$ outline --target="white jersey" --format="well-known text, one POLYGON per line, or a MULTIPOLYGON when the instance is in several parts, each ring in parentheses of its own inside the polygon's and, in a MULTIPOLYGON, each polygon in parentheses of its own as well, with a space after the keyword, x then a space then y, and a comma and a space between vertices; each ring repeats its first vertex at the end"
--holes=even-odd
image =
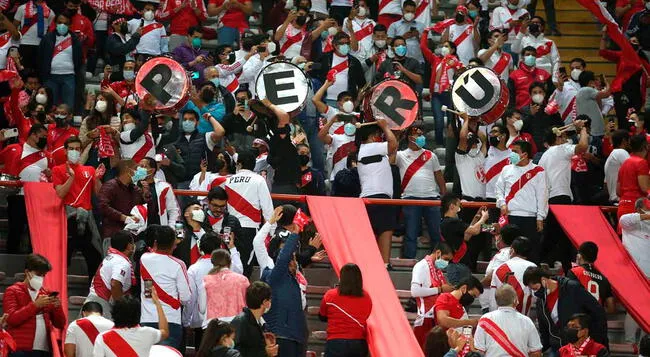
POLYGON ((554 101, 559 105, 559 112, 563 120, 565 125, 573 122, 577 115, 576 102, 576 95, 580 87, 579 83, 572 80, 564 82, 564 83, 562 92, 558 89, 555 90, 549 99, 549 102, 554 101))
POLYGON ((524 8, 519 8, 516 10, 511 10, 505 6, 494 8, 490 18, 489 30, 491 31, 496 29, 501 30, 508 30, 508 39, 505 43, 512 44, 520 30, 519 26, 513 26, 511 22, 519 20, 523 16, 530 13, 524 8))
MULTIPOLYGON (((189 185, 189 189, 195 191, 209 191, 209 187, 213 180, 222 176, 217 173, 209 172, 209 171, 205 173, 203 181, 200 180, 202 173, 200 172, 194 175, 189 185)), ((199 201, 203 200, 208 196, 196 196, 199 201)))
POLYGON ((543 69, 550 73, 554 82, 556 82, 560 64, 560 54, 554 41, 545 38, 543 32, 536 37, 535 37, 530 34, 525 35, 520 32, 516 37, 512 45, 512 51, 515 53, 520 53, 526 47, 530 46, 537 49, 537 56, 536 67, 543 69))
MULTIPOLYGON (((510 259, 511 251, 511 247, 504 247, 497 252, 492 258, 488 264, 485 273, 486 276, 493 274, 496 269, 502 264, 510 259)), ((495 289, 491 289, 490 287, 485 287, 483 293, 479 297, 480 304, 482 309, 489 309, 491 300, 495 299, 494 298, 495 289)))
POLYGON ((51 62, 51 74, 62 75, 66 75, 75 74, 75 71, 73 59, 73 53, 72 38, 70 34, 65 35, 67 36, 60 36, 56 35, 56 41, 53 52, 53 56, 51 62))
MULTIPOLYGON (((280 54, 281 54, 288 58, 294 58, 300 56, 303 41, 306 35, 310 35, 306 30, 298 28, 294 28, 292 24, 288 24, 286 28, 285 32, 279 42, 280 54)), ((282 25, 275 31, 277 32, 282 25)))
POLYGON ((100 266, 97 270, 92 280, 89 291, 92 294, 94 294, 108 302, 111 301, 111 281, 114 280, 122 284, 122 293, 128 292, 132 285, 133 269, 130 260, 123 254, 112 249, 110 249, 107 255, 103 260, 100 266))
POLYGON ((381 15, 402 15, 402 11, 401 2, 400 0, 390 0, 388 1, 379 1, 379 10, 378 14, 381 15))
POLYGON ((499 176, 503 168, 504 167, 509 164, 509 156, 512 150, 508 149, 502 151, 492 146, 488 150, 488 154, 483 166, 485 187, 486 189, 486 198, 496 199, 496 184, 499 176))
POLYGON ((160 218, 160 225, 166 225, 175 228, 175 223, 180 219, 180 209, 172 187, 169 183, 162 181, 154 180, 158 203, 158 214, 160 218))
POLYGON ((6 32, 0 35, 0 69, 6 69, 7 56, 9 48, 14 47, 19 47, 21 40, 14 40, 9 32, 6 32))
POLYGON ((546 176, 541 167, 541 172, 535 174, 537 166, 530 161, 528 165, 522 166, 508 165, 504 167, 498 180, 496 189, 497 193, 497 207, 499 208, 507 204, 509 214, 513 216, 530 217, 535 217, 539 220, 544 220, 548 212, 548 195, 546 183, 546 176), (513 198, 506 203, 506 199, 514 192, 513 198))
POLYGON ((365 197, 373 195, 383 194, 393 198, 393 182, 392 173, 388 158, 388 142, 380 142, 378 143, 369 143, 361 144, 358 153, 359 162, 357 168, 361 185, 361 192, 360 197, 365 197), (366 164, 362 163, 363 158, 381 155, 381 161, 366 164))
MULTIPOLYGON (((431 25, 432 9, 434 0, 415 0, 416 6, 416 13, 415 21, 422 23, 425 27, 429 27, 431 25)), ((407 0, 401 0, 402 5, 407 0)))
MULTIPOLYGON (((514 67, 514 63, 511 55, 505 52, 494 51, 490 58, 483 64, 487 67, 491 69, 501 77, 507 83, 511 71, 514 67)), ((477 54, 478 57, 482 56, 488 49, 480 49, 477 54)))
MULTIPOLYGON (((330 128, 328 132, 329 135, 338 134, 344 134, 344 123, 340 121, 336 121, 338 122, 333 123, 330 128)), ((326 112, 322 114, 328 122, 337 115, 342 113, 347 114, 336 108, 329 105, 326 112)), ((361 113, 356 112, 351 112, 346 115, 353 115, 359 118, 361 113)))
POLYGON ((604 166, 605 182, 607 186, 610 201, 617 202, 619 198, 616 191, 618 182, 618 172, 624 161, 630 157, 630 154, 624 149, 617 148, 613 150, 607 159, 604 166))
MULTIPOLYGON (((524 284, 523 277, 527 268, 532 267, 536 267, 536 264, 516 256, 515 256, 496 268, 492 275, 491 286, 492 289, 496 289, 506 283, 512 286, 515 290, 517 292, 519 303, 517 310, 527 316, 533 303, 533 293, 528 286, 524 284)), ((492 299, 490 303, 490 308, 492 311, 497 309, 497 304, 495 299, 492 299)))
POLYGON ((486 186, 483 182, 483 178, 481 177, 484 163, 486 158, 480 150, 475 156, 474 153, 475 149, 471 150, 472 154, 473 155, 467 154, 462 155, 455 151, 455 160, 460 179, 462 195, 474 198, 484 198, 486 193, 486 186))
MULTIPOLYGON (((359 46, 359 50, 355 52, 350 52, 354 55, 362 62, 366 60, 365 54, 369 53, 374 44, 372 37, 374 28, 376 24, 374 20, 367 18, 354 18, 352 21, 352 28, 359 46)), ((343 31, 350 34, 348 27, 349 18, 345 17, 343 24, 343 31)))
POLYGON ((470 59, 476 56, 476 50, 474 44, 474 25, 465 23, 461 25, 454 23, 448 27, 449 37, 449 41, 454 42, 457 47, 456 53, 459 59, 464 65, 468 64, 470 59))
MULTIPOLYGON (((38 28, 36 10, 34 8, 34 17, 31 19, 25 17, 25 11, 28 4, 23 4, 17 8, 14 18, 14 20, 20 23, 19 29, 22 34, 21 45, 39 46, 41 39, 38 35, 38 28)), ((44 35, 48 32, 48 28, 55 17, 55 13, 50 8, 48 16, 44 16, 44 22, 43 27, 44 35)))
MULTIPOLYGON (((186 304, 190 301, 191 296, 191 292, 185 264, 184 262, 170 255, 152 252, 143 254, 140 261, 141 282, 141 286, 144 286, 144 280, 152 280, 167 320, 171 323, 181 324, 181 305, 186 304)), ((150 298, 144 298, 144 287, 141 292, 141 323, 147 323, 158 322, 158 317, 156 307, 150 298)))
POLYGON ((627 251, 628 251, 641 271, 650 279, 650 255, 647 254, 650 252, 650 220, 641 220, 640 213, 631 213, 621 216, 619 223, 622 228, 622 242, 627 251))
POLYGON ((97 337, 97 334, 112 329, 114 325, 114 322, 100 315, 91 315, 72 322, 68 325, 64 344, 70 344, 75 345, 75 357, 92 357, 93 353, 94 343, 97 337))
POLYGON ((247 228, 258 228, 262 221, 262 216, 266 222, 270 219, 273 212, 273 204, 267 184, 263 177, 249 170, 239 170, 236 174, 230 177, 225 184, 225 188, 228 195, 228 209, 229 213, 239 220, 242 227, 247 228))
POLYGON ((344 134, 335 134, 331 135, 332 141, 330 145, 331 156, 328 155, 328 161, 332 160, 330 164, 332 168, 330 176, 330 182, 334 180, 337 173, 346 168, 348 154, 356 149, 355 141, 355 137, 344 134))
POLYGON ((155 157, 155 147, 152 136, 148 133, 145 133, 137 138, 135 141, 131 141, 130 135, 133 129, 120 133, 120 150, 122 159, 133 159, 136 163, 146 157, 153 158, 155 157))
POLYGON ((403 187, 402 198, 412 197, 423 198, 439 198, 440 194, 440 189, 437 184, 434 173, 441 170, 437 156, 431 151, 422 149, 415 151, 408 148, 406 150, 398 151, 396 157, 396 164, 399 169, 403 187), (408 180, 404 188, 406 176, 408 180))
POLYGON ((255 54, 248 59, 245 63, 239 77, 239 85, 248 84, 248 88, 254 98, 256 95, 256 87, 255 85, 258 75, 262 69, 264 67, 270 63, 267 59, 261 60, 259 54, 255 54))
POLYGON ((245 58, 236 61, 232 64, 218 64, 215 66, 219 72, 219 77, 220 85, 226 88, 230 93, 234 93, 240 85, 239 81, 239 77, 246 62, 245 58))
POLYGON ((495 357, 528 356, 532 353, 542 351, 542 346, 539 334, 532 320, 528 317, 518 312, 511 307, 499 307, 499 309, 484 315, 479 321, 474 336, 474 340, 475 348, 481 352, 486 356, 495 357))
POLYGON ((128 21, 128 30, 132 36, 143 24, 144 24, 138 45, 136 46, 135 53, 139 54, 158 55, 168 52, 168 37, 164 25, 154 20, 150 21, 142 19, 132 19, 128 21))
POLYGON ((335 75, 335 81, 327 90, 326 95, 326 99, 331 100, 336 100, 339 93, 343 92, 348 90, 349 66, 348 56, 341 57, 334 52, 332 58, 331 69, 338 68, 338 70, 335 75))
POLYGON ((211 260, 211 255, 208 254, 202 257, 189 267, 187 271, 190 283, 191 290, 193 293, 189 303, 185 307, 183 310, 182 319, 182 323, 183 327, 198 328, 203 326, 204 317, 200 314, 198 302, 198 296, 204 288, 203 277, 206 276, 213 267, 211 260))
POLYGON ((26 143, 22 145, 21 161, 22 160, 33 154, 40 156, 37 160, 31 162, 31 164, 25 166, 19 174, 20 180, 24 182, 39 182, 42 171, 48 168, 48 158, 45 152, 31 146, 26 143))
POLYGON ((117 328, 102 333, 98 336, 93 349, 93 357, 120 357, 124 355, 123 348, 130 347, 135 355, 139 357, 150 357, 150 348, 161 340, 161 331, 150 327, 137 326, 132 328, 117 328))
POLYGON ((547 178, 548 194, 549 198, 560 196, 568 196, 573 199, 571 188, 571 159, 575 154, 576 145, 566 143, 564 144, 551 146, 544 152, 539 162, 539 166, 543 167, 547 178))

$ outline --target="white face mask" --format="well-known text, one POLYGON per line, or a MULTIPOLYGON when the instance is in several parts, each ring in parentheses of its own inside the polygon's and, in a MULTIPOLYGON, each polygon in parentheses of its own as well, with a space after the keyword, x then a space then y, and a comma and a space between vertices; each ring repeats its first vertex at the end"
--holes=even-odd
POLYGON ((524 123, 523 124, 523 120, 519 119, 521 120, 516 120, 513 124, 513 128, 514 126, 515 130, 519 132, 522 128, 524 123))
POLYGON ((404 16, 403 15, 405 21, 409 22, 413 20, 415 16, 415 14, 414 13, 408 12, 409 13, 405 13, 404 16))
POLYGON ((360 17, 365 17, 367 13, 366 8, 364 7, 359 7, 357 14, 360 17))
POLYGON ((443 57, 449 54, 450 52, 450 48, 448 47, 441 47, 440 49, 440 53, 443 57))
POLYGON ((645 4, 645 8, 648 10, 650 10, 650 2, 646 2, 645 4))
POLYGON ((386 44, 386 40, 375 40, 374 43, 376 47, 381 49, 385 48, 386 44))
POLYGON ((542 104, 544 100, 544 95, 540 94, 536 94, 531 97, 532 101, 537 104, 542 104))
POLYGON ((579 77, 582 72, 582 70, 577 69, 573 69, 570 74, 572 79, 577 82, 579 79, 579 77))
POLYGON ((48 99, 47 95, 40 93, 38 93, 35 97, 36 102, 39 104, 46 104, 48 99))
POLYGON ((133 123, 127 123, 123 125, 123 131, 129 131, 135 129, 136 125, 133 123))
POLYGON ((98 112, 103 113, 106 111, 107 107, 107 102, 102 100, 96 102, 95 108, 98 112))
POLYGON ((152 21, 154 18, 154 12, 150 10, 148 10, 144 12, 143 16, 146 21, 152 21))
POLYGON ((268 42, 267 45, 267 49, 268 53, 272 53, 276 51, 276 44, 273 42, 268 42))
POLYGON ((338 33, 338 29, 335 27, 329 27, 328 30, 329 35, 332 36, 336 35, 338 33))
POLYGON ((342 105, 342 108, 343 112, 347 113, 351 113, 353 111, 354 107, 354 106, 353 102, 348 100, 349 101, 345 101, 342 105))
POLYGON ((36 275, 34 272, 30 272, 31 276, 32 275, 29 281, 29 284, 33 290, 39 291, 42 287, 43 285, 44 277, 36 275))
POLYGON ((192 220, 199 222, 203 222, 205 219, 205 214, 203 210, 199 209, 192 211, 192 220))

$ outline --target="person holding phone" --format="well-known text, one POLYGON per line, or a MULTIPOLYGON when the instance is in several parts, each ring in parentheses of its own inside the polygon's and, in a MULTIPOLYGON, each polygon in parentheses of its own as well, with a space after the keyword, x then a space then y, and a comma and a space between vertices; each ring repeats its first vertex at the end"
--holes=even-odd
POLYGON ((14 24, 4 15, 0 14, 0 32, 0 38, 3 44, 0 48, 0 69, 5 69, 7 66, 7 61, 8 57, 16 58, 19 57, 18 48, 22 36, 14 24))

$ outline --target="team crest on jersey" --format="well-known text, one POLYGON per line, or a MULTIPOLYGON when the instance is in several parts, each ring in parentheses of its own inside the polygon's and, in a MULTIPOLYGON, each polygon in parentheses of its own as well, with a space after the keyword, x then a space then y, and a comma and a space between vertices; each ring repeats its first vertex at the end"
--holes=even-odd
POLYGON ((481 164, 476 170, 476 178, 477 178, 479 182, 486 183, 487 183, 486 176, 484 169, 484 168, 481 164))
POLYGON ((85 178, 89 178, 90 176, 91 175, 87 172, 83 172, 84 179, 85 178))
POLYGON ((531 177, 531 173, 527 173, 526 176, 526 177, 529 181, 531 177))
POLYGON ((125 276, 126 272, 123 270, 121 270, 120 274, 121 276, 125 276))

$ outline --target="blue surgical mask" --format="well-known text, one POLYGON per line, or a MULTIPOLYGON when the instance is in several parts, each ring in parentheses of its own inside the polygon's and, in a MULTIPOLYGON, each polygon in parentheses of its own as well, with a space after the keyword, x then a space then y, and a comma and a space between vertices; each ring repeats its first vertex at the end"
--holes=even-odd
POLYGON ((407 47, 404 45, 400 45, 396 47, 394 51, 396 55, 402 57, 406 55, 407 51, 407 47))
POLYGON ((56 26, 56 30, 59 35, 62 36, 66 35, 68 32, 68 25, 64 24, 57 24, 56 26))
POLYGON ((220 81, 218 77, 212 79, 210 79, 210 83, 211 82, 218 88, 220 85, 220 81))
POLYGON ((133 175, 131 176, 132 178, 133 183, 136 183, 146 178, 148 174, 146 169, 141 167, 138 167, 135 171, 133 175))
POLYGON ((192 47, 195 48, 200 48, 202 44, 202 42, 201 38, 193 38, 192 41, 192 47))
POLYGON ((69 162, 73 164, 77 164, 79 161, 81 155, 80 151, 74 150, 68 150, 67 153, 67 158, 69 162))
POLYGON ((329 31, 325 30, 321 32, 320 36, 322 40, 326 40, 327 39, 329 35, 329 31))
POLYGON ((510 164, 515 165, 517 165, 521 160, 521 158, 518 153, 512 152, 509 154, 509 158, 510 164))
POLYGON ((414 141, 414 142, 418 147, 422 148, 425 146, 426 142, 426 137, 422 135, 419 135, 414 141))
POLYGON ((346 135, 351 136, 355 135, 356 131, 356 127, 354 124, 350 123, 346 123, 344 126, 344 131, 346 135))
POLYGON ((351 47, 347 44, 341 44, 343 45, 339 45, 338 48, 339 52, 344 56, 347 56, 349 52, 350 48, 351 47))
POLYGON ((434 263, 435 267, 440 270, 442 270, 446 269, 449 263, 449 261, 442 259, 436 259, 434 263))
POLYGON ((532 55, 527 55, 529 56, 525 56, 524 61, 525 65, 526 65, 529 67, 534 67, 536 64, 536 57, 532 55))
POLYGON ((478 11, 476 10, 470 10, 469 9, 468 14, 471 17, 469 18, 475 19, 477 16, 478 15, 478 11))
POLYGON ((135 72, 131 70, 124 70, 123 72, 123 76, 125 80, 133 80, 135 77, 135 72))
POLYGON ((193 121, 189 120, 184 120, 182 123, 182 127, 183 131, 187 134, 189 134, 195 131, 196 127, 195 123, 193 121))

